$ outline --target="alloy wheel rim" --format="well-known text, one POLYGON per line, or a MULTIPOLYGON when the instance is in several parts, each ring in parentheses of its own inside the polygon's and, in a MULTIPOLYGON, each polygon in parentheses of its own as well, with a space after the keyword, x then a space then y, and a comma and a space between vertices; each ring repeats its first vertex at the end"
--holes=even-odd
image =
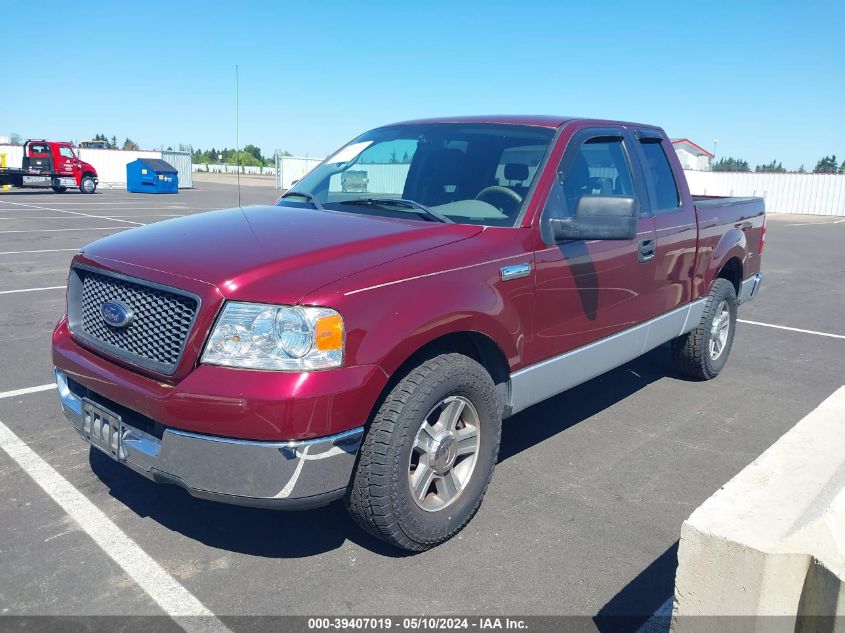
POLYGON ((709 351, 711 360, 715 360, 719 358, 724 351, 726 346, 730 330, 730 311, 726 300, 722 300, 716 310, 717 316, 713 321, 710 332, 709 351))
POLYGON ((432 513, 453 504, 467 486, 474 472, 480 445, 480 425, 477 410, 469 400, 461 396, 449 396, 440 401, 425 417, 415 436, 408 467, 408 481, 412 498, 421 509, 432 513))

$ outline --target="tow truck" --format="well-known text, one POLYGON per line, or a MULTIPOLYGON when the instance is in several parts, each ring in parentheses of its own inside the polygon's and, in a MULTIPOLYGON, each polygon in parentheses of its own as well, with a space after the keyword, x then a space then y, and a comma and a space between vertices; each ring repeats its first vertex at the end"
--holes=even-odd
POLYGON ((27 140, 23 146, 23 155, 21 167, 0 167, 0 185, 9 185, 13 187, 40 188, 50 188, 57 193, 64 193, 69 188, 78 188, 81 193, 94 194, 98 184, 98 176, 95 168, 90 164, 80 160, 70 143, 42 140, 27 140))

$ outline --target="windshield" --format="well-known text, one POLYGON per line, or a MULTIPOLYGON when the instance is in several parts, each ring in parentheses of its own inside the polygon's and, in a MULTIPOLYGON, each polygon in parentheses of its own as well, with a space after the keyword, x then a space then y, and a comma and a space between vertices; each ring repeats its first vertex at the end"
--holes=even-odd
POLYGON ((554 134, 554 129, 529 126, 494 124, 434 123, 390 126, 365 133, 334 154, 297 183, 277 204, 281 206, 317 206, 339 211, 384 215, 420 220, 441 217, 455 222, 499 226, 514 226, 554 134))

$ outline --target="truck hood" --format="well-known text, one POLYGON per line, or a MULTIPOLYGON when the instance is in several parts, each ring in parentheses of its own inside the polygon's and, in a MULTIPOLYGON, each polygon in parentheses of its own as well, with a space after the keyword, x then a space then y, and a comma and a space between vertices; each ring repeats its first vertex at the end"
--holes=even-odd
POLYGON ((120 269, 122 263, 211 284, 226 298, 247 301, 295 303, 312 291, 343 278, 409 255, 471 237, 483 229, 479 226, 413 221, 351 213, 292 207, 252 206, 203 213, 156 223, 115 234, 84 247, 85 257, 110 261, 110 267, 120 269))

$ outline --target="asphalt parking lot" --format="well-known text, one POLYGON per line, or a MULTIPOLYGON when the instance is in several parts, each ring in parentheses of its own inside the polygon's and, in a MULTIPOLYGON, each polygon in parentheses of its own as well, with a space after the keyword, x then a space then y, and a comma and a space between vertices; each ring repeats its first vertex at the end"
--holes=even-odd
MULTIPOLYGON (((690 383, 674 376, 664 347, 506 421, 499 464, 481 511, 458 537, 429 552, 406 556, 359 532, 339 503, 313 511, 290 513, 235 507, 194 499, 180 489, 153 484, 85 445, 60 412, 54 390, 43 386, 51 384, 50 331, 63 312, 67 266, 76 248, 106 235, 142 224, 236 204, 236 192, 229 186, 204 183, 173 196, 148 196, 107 189, 92 195, 0 191, 0 422, 120 529, 129 543, 146 553, 190 595, 216 616, 310 614, 362 615, 499 614, 634 615, 644 620, 672 596, 679 526, 692 510, 845 382, 845 220, 791 215, 770 216, 763 267, 766 278, 758 299, 741 308, 738 330, 729 364, 717 381, 690 383)), ((55 499, 64 492, 47 493, 9 454, 11 438, 0 433, 0 613, 4 615, 152 615, 165 613, 138 579, 126 573, 55 499)), ((243 204, 271 203, 278 194, 270 187, 242 187, 243 204)))

